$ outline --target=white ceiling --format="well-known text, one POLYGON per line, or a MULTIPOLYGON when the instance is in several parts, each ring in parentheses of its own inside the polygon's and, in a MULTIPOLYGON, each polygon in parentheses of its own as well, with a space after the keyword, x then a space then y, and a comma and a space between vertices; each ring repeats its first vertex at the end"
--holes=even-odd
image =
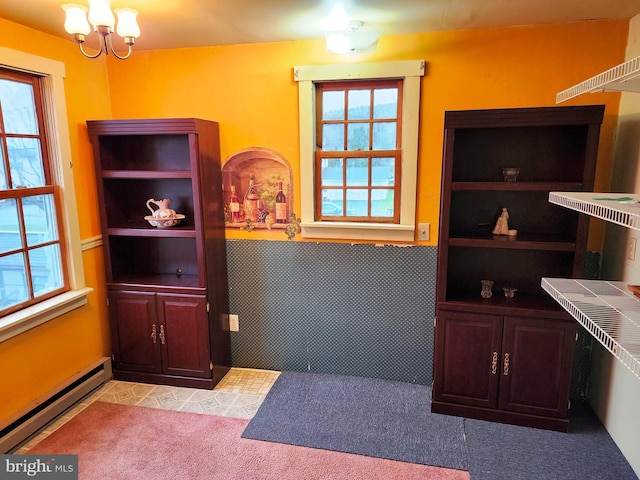
MULTIPOLYGON (((327 29, 326 20, 338 0, 112 0, 112 8, 127 7, 139 10, 138 20, 142 33, 136 44, 136 50, 144 50, 200 46, 266 42, 321 38, 327 29)), ((350 19, 365 22, 365 28, 375 28, 383 34, 390 34, 568 22, 597 19, 628 19, 640 13, 640 0, 360 0, 341 0, 343 8, 350 19)), ((86 0, 0 0, 0 17, 64 38, 71 38, 63 29, 64 18, 63 3, 87 4, 86 0)))

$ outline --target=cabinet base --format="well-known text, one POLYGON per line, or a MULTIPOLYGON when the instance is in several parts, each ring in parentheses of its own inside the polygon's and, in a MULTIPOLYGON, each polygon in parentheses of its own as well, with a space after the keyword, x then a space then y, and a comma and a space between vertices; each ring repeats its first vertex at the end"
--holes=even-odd
POLYGON ((205 389, 213 389, 226 374, 230 369, 230 367, 214 367, 213 374, 213 378, 184 377, 178 376, 150 373, 126 371, 113 369, 113 378, 116 380, 163 385, 168 385, 180 387, 185 387, 205 389))
POLYGON ((439 401, 432 401, 431 406, 431 412, 448 415, 463 417, 522 426, 567 433, 569 420, 567 419, 544 417, 513 412, 489 409, 479 407, 438 402, 439 401))

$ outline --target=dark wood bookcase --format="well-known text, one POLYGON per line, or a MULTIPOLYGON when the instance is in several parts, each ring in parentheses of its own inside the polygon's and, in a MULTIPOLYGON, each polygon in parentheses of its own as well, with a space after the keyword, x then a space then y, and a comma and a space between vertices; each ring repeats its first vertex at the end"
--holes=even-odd
POLYGON ((432 412, 448 414, 562 431, 566 431, 575 327, 575 322, 541 287, 541 277, 582 277, 589 217, 547 202, 549 191, 592 191, 600 131, 605 106, 574 106, 445 112, 445 118, 436 302, 436 318, 432 412), (510 229, 517 229, 517 235, 492 235, 493 229, 503 208, 508 208, 510 229), (516 181, 504 181, 502 167, 521 168, 516 181), (491 298, 481 297, 481 279, 494 281, 491 298), (514 298, 506 298, 502 287, 517 288, 514 298))
POLYGON ((230 369, 230 352, 227 316, 228 308, 224 221, 218 123, 190 118, 171 119, 87 121, 95 161, 106 271, 115 379, 206 388, 212 388, 230 369), (178 225, 168 228, 155 228, 143 218, 151 214, 146 205, 148 198, 173 200, 169 207, 185 217, 178 225))

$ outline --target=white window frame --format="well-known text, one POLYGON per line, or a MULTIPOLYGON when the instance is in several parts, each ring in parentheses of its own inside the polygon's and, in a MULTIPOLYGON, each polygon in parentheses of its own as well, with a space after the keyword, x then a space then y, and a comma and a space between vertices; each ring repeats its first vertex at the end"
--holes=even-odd
POLYGON ((301 225, 303 238, 345 239, 406 242, 415 240, 415 226, 420 98, 421 77, 425 75, 425 60, 410 60, 409 61, 313 66, 294 66, 294 77, 299 85, 300 182, 301 196, 301 225), (315 82, 343 80, 387 79, 390 78, 403 78, 402 131, 402 151, 400 217, 400 224, 315 221, 314 169, 315 137, 315 82))
POLYGON ((9 69, 42 75, 44 85, 45 121, 47 126, 53 181, 61 188, 63 208, 61 214, 64 222, 70 291, 0 318, 0 342, 4 341, 66 313, 87 303, 87 295, 94 290, 85 286, 83 260, 71 158, 71 151, 64 85, 65 69, 64 63, 46 58, 6 48, 0 46, 0 66, 9 69))

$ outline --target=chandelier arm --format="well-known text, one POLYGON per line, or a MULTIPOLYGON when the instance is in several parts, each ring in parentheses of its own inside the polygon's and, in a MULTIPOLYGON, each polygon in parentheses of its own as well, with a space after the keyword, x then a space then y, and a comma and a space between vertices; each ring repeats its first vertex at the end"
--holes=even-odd
POLYGON ((92 59, 94 59, 98 57, 102 54, 102 50, 100 49, 94 54, 89 54, 84 50, 83 45, 82 43, 78 43, 79 48, 82 54, 86 57, 92 59))
POLYGON ((107 37, 105 37, 105 48, 107 48, 107 53, 109 53, 109 49, 114 56, 119 59, 122 60, 128 59, 132 52, 132 47, 129 43, 128 47, 128 51, 126 55, 119 55, 115 50, 113 47, 112 40, 112 36, 110 35, 107 37), (106 45, 107 41, 108 43, 108 48, 106 45))

